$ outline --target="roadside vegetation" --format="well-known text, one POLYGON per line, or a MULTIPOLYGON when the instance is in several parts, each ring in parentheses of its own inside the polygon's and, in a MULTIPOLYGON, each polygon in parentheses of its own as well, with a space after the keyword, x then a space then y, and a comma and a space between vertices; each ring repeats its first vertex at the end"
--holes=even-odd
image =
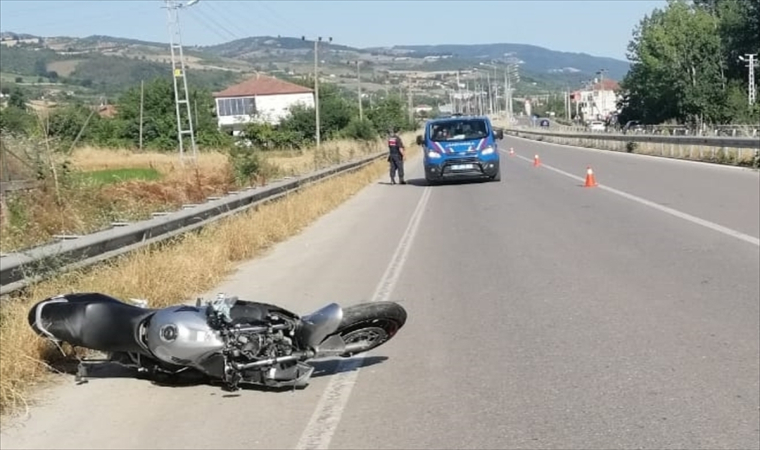
POLYGON ((321 132, 323 143, 318 151, 315 147, 315 122, 313 108, 296 108, 289 119, 277 126, 252 124, 245 131, 247 146, 236 145, 235 138, 217 129, 210 91, 193 90, 190 98, 197 110, 196 133, 200 152, 196 164, 182 164, 177 154, 176 123, 172 83, 168 78, 158 78, 145 85, 141 142, 140 137, 140 86, 125 92, 116 104, 116 115, 102 118, 93 107, 74 102, 48 111, 36 112, 29 109, 20 90, 11 92, 7 107, 0 110, 0 155, 2 162, 0 180, 35 180, 38 189, 12 192, 5 196, 0 224, 0 252, 9 252, 48 242, 56 235, 80 235, 108 227, 111 223, 147 219, 152 212, 176 210, 184 204, 204 202, 209 196, 219 196, 243 186, 262 185, 281 177, 298 175, 365 156, 376 150, 379 133, 392 125, 408 130, 415 126, 408 121, 404 103, 399 99, 392 98, 374 105, 364 120, 357 120, 357 107, 330 85, 322 86, 320 92, 322 117, 321 132))
MULTIPOLYGON (((33 286, 25 293, 2 303, 0 310, 0 414, 17 413, 33 402, 33 388, 51 379, 76 353, 65 345, 64 352, 34 335, 26 320, 29 309, 33 303, 51 295, 76 291, 101 291, 122 299, 137 298, 149 299, 151 307, 159 307, 193 299, 197 295, 213 288, 242 261, 262 255, 275 244, 297 234, 315 220, 341 204, 387 171, 387 162, 379 160, 355 172, 337 177, 310 187, 279 200, 212 225, 198 233, 181 236, 159 250, 143 250, 87 270, 68 273, 33 286)), ((411 135, 404 135, 408 141, 411 135)))
MULTIPOLYGON (((322 146, 315 148, 314 110, 296 108, 289 119, 277 126, 251 125, 244 132, 249 145, 237 145, 234 138, 217 130, 209 91, 194 89, 190 98, 198 104, 197 137, 199 152, 196 164, 181 164, 178 156, 171 79, 158 78, 144 85, 144 114, 142 148, 139 139, 139 86, 126 91, 116 103, 116 115, 102 117, 89 105, 73 102, 44 112, 30 109, 21 91, 12 91, 7 106, 0 110, 1 180, 34 180, 37 188, 5 194, 0 237, 1 251, 9 252, 50 241, 56 235, 82 234, 109 226, 113 222, 145 219, 153 212, 176 209, 245 186, 266 184, 276 178, 301 174, 385 150, 379 134, 392 125, 408 132, 402 135, 411 144, 416 126, 409 121, 403 98, 390 98, 365 110, 365 120, 358 120, 357 106, 331 85, 320 86, 322 146)), ((199 232, 80 271, 62 274, 0 301, 0 414, 16 413, 28 403, 33 387, 44 381, 75 354, 68 348, 65 354, 34 336, 25 319, 30 305, 44 297, 71 291, 102 291, 121 298, 148 297, 153 307, 179 302, 212 288, 241 261, 260 255, 273 245, 299 232, 318 217, 332 210, 387 170, 387 164, 383 159, 354 172, 339 176, 208 227, 199 232)))
POLYGON ((620 121, 638 120, 651 124, 672 122, 700 126, 704 124, 757 124, 760 120, 760 103, 750 106, 747 99, 748 83, 747 62, 741 61, 738 57, 760 52, 760 0, 669 0, 665 7, 656 9, 641 20, 628 47, 628 57, 632 64, 631 69, 620 85, 625 95, 620 121))

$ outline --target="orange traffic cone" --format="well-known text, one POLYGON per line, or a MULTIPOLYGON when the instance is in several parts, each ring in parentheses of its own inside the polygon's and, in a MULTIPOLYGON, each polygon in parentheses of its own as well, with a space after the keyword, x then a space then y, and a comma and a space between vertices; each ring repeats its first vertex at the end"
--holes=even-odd
POLYGON ((538 155, 536 154, 534 157, 534 167, 536 167, 540 166, 540 159, 538 155))
POLYGON ((511 147, 509 152, 510 156, 513 156, 514 154, 514 149, 512 148, 511 147))
POLYGON ((587 173, 584 187, 594 187, 598 186, 598 184, 595 179, 595 177, 593 171, 590 166, 587 169, 587 173))

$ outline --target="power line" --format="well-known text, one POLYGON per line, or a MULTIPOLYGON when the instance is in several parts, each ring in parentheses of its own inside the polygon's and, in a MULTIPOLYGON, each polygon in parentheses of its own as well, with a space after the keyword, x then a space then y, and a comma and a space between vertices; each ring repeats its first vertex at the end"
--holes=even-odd
POLYGON ((214 17, 210 14, 203 14, 203 16, 215 26, 225 32, 234 39, 238 39, 240 37, 239 36, 224 25, 217 22, 214 17))
MULTIPOLYGON (((224 22, 232 26, 237 31, 239 36, 244 38, 248 32, 237 24, 234 20, 230 20, 229 14, 229 10, 223 6, 220 11, 213 2, 208 2, 203 4, 212 10, 219 15, 220 19, 224 22)), ((232 14, 232 15, 234 19, 234 14, 232 14)))
POLYGON ((228 40, 229 36, 233 36, 233 40, 238 37, 224 28, 223 31, 227 31, 228 36, 226 36, 219 32, 217 28, 221 27, 215 27, 208 24, 202 17, 191 10, 188 10, 189 16, 195 21, 199 24, 213 33, 217 36, 224 41, 228 40))

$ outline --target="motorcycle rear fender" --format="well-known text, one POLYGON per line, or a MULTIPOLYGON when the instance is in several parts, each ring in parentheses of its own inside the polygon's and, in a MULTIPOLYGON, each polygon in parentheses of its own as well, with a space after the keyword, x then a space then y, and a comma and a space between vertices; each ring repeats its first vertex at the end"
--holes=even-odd
POLYGON ((343 310, 337 303, 332 303, 308 315, 301 317, 301 339, 306 348, 315 349, 330 335, 337 331, 343 319, 343 310))

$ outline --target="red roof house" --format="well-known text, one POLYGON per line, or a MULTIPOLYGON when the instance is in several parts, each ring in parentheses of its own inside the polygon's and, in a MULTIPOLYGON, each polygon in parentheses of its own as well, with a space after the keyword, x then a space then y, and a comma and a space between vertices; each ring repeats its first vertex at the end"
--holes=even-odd
POLYGON ((256 75, 238 84, 234 85, 214 94, 216 98, 244 97, 274 95, 301 94, 311 94, 315 91, 309 88, 285 81, 267 75, 256 74, 256 75))
POLYGON ((234 134, 238 133, 246 124, 255 120, 276 124, 289 115, 291 106, 299 104, 309 107, 314 107, 314 90, 306 87, 269 76, 257 74, 247 80, 213 94, 216 100, 216 109, 219 127, 231 128, 234 134))

